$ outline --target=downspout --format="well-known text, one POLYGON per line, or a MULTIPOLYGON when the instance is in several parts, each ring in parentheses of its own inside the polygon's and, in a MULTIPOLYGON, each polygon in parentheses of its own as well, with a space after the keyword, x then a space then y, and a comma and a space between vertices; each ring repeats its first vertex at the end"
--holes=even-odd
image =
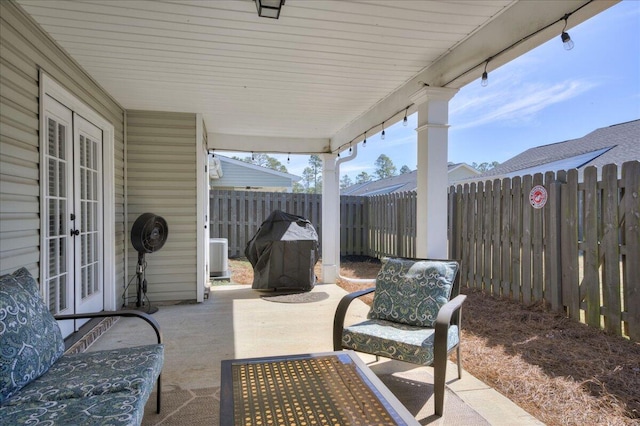
MULTIPOLYGON (((336 177, 339 188, 340 170, 340 165, 343 163, 354 160, 356 158, 358 149, 358 145, 351 147, 351 152, 348 156, 344 157, 339 157, 336 163, 336 171, 337 169, 336 177)), ((340 259, 339 253, 340 253, 340 242, 339 238, 337 243, 338 247, 338 272, 338 278, 345 280, 354 280, 349 278, 344 277, 340 274, 340 270, 341 270, 339 261, 340 259)))

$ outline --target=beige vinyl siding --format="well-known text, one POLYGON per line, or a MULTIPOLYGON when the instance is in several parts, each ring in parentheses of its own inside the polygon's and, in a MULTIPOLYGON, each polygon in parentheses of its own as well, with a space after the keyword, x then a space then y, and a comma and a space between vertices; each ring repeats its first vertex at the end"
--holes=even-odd
POLYGON ((2 0, 0 4, 0 273, 12 272, 22 266, 27 267, 34 276, 39 278, 40 245, 39 166, 39 69, 43 70, 75 96, 112 123, 115 129, 115 202, 116 276, 118 291, 124 287, 124 274, 124 174, 123 109, 103 90, 18 6, 12 1, 2 0))
MULTIPOLYGON (((138 216, 149 211, 167 220, 169 235, 166 244, 157 252, 146 255, 148 290, 147 295, 151 301, 196 300, 197 245, 196 240, 196 114, 141 111, 127 111, 127 167, 128 223, 129 231, 138 216)), ((129 242, 129 276, 134 276, 137 262, 137 253, 129 242)), ((131 302, 135 300, 135 282, 129 292, 131 302)))
POLYGON ((290 188, 292 185, 292 180, 288 178, 264 171, 258 170, 240 165, 234 164, 228 162, 222 161, 221 167, 224 175, 218 179, 212 179, 211 183, 214 188, 243 188, 247 187, 256 188, 269 188, 273 187, 282 188, 290 188))

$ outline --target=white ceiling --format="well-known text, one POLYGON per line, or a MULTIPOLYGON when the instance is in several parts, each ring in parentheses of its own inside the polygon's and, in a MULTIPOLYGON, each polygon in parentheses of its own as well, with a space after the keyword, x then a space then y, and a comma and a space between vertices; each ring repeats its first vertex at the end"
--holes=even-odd
MULTIPOLYGON (((544 2, 501 0, 420 1, 416 0, 359 1, 287 0, 278 20, 258 18, 253 0, 189 0, 161 1, 111 0, 17 0, 20 4, 81 66, 126 109, 133 109, 202 113, 214 147, 273 152, 320 152, 335 148, 386 120, 387 126, 404 115, 391 116, 410 105, 409 96, 425 84, 459 88, 481 75, 484 60, 589 1, 569 0, 544 2)), ((489 71, 561 33, 563 23, 557 24, 490 61, 489 71)), ((570 17, 569 28, 617 2, 600 1, 589 4, 570 17)))

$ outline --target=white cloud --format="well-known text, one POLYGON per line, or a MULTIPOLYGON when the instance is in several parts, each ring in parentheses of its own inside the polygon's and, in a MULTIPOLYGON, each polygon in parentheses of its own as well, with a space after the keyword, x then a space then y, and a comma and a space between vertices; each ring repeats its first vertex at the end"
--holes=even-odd
POLYGON ((535 118, 537 113, 553 105, 576 97, 596 87, 596 83, 584 79, 560 82, 549 85, 538 83, 522 83, 516 81, 504 82, 496 82, 496 84, 503 84, 504 90, 494 90, 484 96, 476 93, 471 93, 452 109, 452 121, 459 124, 455 125, 456 129, 464 129, 497 122, 506 123, 517 123, 529 121, 535 118))

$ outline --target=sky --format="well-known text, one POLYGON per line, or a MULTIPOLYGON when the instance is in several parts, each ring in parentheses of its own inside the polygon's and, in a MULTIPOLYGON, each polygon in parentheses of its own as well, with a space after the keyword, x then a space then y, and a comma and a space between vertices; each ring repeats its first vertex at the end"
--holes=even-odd
MULTIPOLYGON (((502 162, 532 147, 579 138, 599 128, 640 119, 640 0, 624 0, 594 17, 568 30, 575 45, 569 52, 564 49, 559 35, 546 43, 497 69, 490 71, 488 86, 482 87, 479 79, 462 88, 450 102, 449 121, 449 161, 456 163, 502 162)), ((376 159, 383 153, 391 158, 398 171, 404 165, 416 169, 416 114, 409 117, 407 127, 399 123, 386 129, 385 141, 380 140, 380 134, 367 136, 367 147, 359 146, 357 159, 341 164, 340 175, 348 174, 354 183, 356 175, 364 171, 374 176, 376 159)), ((272 154, 285 165, 290 173, 300 176, 308 163, 308 156, 291 155, 289 163, 286 155, 272 154)), ((223 153, 244 158, 248 153, 223 153)))

